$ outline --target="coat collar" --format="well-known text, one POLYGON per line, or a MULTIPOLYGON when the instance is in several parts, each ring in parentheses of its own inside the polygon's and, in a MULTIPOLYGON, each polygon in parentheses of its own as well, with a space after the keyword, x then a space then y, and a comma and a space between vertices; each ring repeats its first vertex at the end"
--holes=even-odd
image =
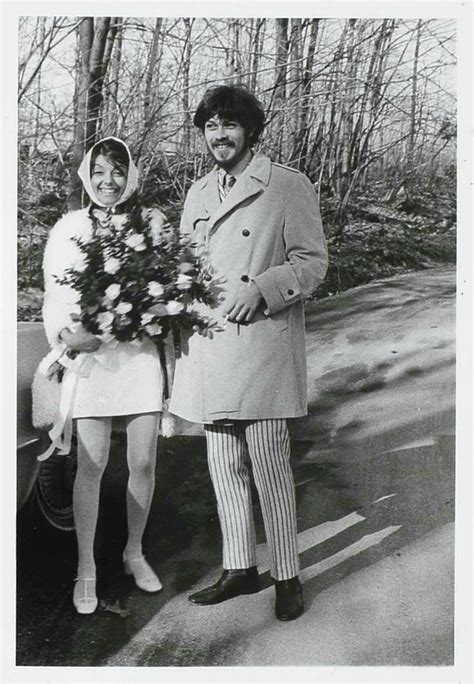
POLYGON ((219 199, 217 179, 217 166, 208 174, 196 183, 196 187, 202 194, 204 205, 210 218, 209 227, 209 235, 217 231, 217 223, 247 199, 265 190, 269 183, 271 172, 271 160, 263 156, 255 155, 247 168, 241 175, 231 193, 221 203, 219 199))

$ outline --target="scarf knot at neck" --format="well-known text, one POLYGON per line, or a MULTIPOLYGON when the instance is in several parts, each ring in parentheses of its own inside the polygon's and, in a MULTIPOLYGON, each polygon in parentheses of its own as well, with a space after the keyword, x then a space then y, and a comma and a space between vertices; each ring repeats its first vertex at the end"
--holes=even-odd
POLYGON ((95 229, 108 232, 112 229, 120 230, 125 227, 125 225, 129 223, 130 218, 127 213, 119 213, 115 212, 110 208, 106 209, 91 205, 89 214, 95 229))

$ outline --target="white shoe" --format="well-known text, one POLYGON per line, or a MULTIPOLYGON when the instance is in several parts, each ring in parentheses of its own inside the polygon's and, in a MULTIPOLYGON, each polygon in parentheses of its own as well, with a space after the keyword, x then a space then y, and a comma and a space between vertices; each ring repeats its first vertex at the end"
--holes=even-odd
POLYGON ((152 593, 160 591, 162 589, 162 585, 158 577, 142 555, 132 559, 128 558, 123 554, 124 570, 127 575, 133 575, 136 585, 144 591, 152 593))
POLYGON ((78 613, 83 614, 92 614, 96 610, 98 603, 96 592, 96 578, 83 578, 79 577, 74 581, 76 582, 73 595, 73 603, 78 613))

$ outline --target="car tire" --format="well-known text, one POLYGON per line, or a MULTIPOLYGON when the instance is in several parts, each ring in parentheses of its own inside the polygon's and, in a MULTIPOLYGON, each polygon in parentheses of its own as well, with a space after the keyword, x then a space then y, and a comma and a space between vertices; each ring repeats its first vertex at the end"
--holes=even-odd
POLYGON ((71 531, 75 529, 73 513, 73 485, 77 467, 76 446, 74 442, 69 455, 59 455, 56 451, 45 461, 41 463, 35 486, 35 497, 42 514, 51 525, 63 531, 71 531))

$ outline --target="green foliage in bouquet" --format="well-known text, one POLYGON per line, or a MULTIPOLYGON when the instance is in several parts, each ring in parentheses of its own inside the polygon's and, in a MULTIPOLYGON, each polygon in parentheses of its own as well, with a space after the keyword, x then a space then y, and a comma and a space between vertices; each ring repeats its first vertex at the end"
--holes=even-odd
POLYGON ((167 335, 171 327, 212 336, 219 326, 201 311, 200 303, 212 308, 216 305, 220 288, 201 258, 195 256, 193 244, 166 225, 154 222, 152 211, 146 220, 138 212, 116 216, 114 223, 106 212, 92 209, 93 232, 90 240, 73 238, 79 248, 81 260, 66 270, 59 283, 74 288, 79 294, 80 313, 77 318, 90 333, 101 336, 105 340, 129 341, 146 337, 158 340, 167 335))

